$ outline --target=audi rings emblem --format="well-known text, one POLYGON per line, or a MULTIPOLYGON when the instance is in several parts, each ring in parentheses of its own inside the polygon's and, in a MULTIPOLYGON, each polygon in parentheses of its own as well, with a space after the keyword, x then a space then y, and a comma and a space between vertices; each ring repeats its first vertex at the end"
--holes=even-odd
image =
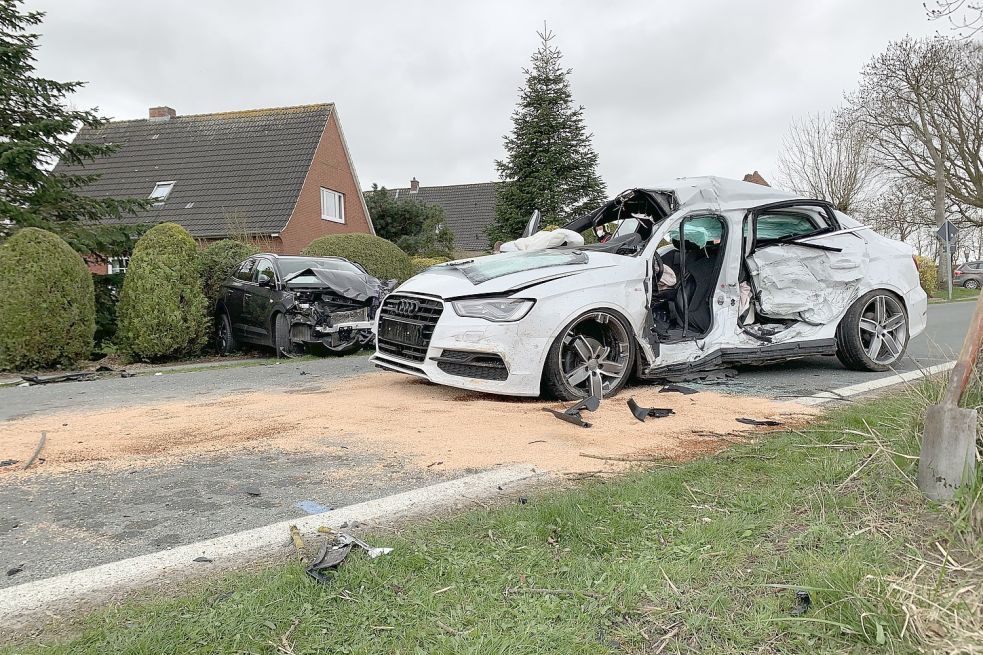
POLYGON ((419 311, 420 305, 418 301, 411 299, 398 299, 395 303, 392 309, 393 313, 400 316, 408 317, 412 317, 419 311))

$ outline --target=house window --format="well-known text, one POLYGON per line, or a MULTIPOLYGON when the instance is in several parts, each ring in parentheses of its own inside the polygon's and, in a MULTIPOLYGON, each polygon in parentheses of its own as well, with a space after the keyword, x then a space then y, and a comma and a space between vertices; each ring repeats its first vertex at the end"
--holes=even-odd
POLYGON ((127 271, 130 258, 127 256, 122 257, 114 257, 109 259, 107 266, 107 273, 109 274, 126 273, 127 271))
POLYGON ((320 190, 321 194, 321 218, 325 220, 341 223, 345 223, 344 212, 344 198, 343 194, 322 187, 320 190))
POLYGON ((157 208, 161 207, 171 192, 175 183, 174 181, 166 181, 157 183, 148 198, 155 201, 153 206, 157 208))

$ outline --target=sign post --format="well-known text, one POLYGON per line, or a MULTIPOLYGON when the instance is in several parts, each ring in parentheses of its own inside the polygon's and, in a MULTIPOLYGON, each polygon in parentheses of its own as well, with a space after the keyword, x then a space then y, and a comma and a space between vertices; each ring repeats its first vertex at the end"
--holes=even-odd
POLYGON ((954 224, 946 219, 937 232, 937 236, 944 244, 944 253, 948 300, 952 301, 952 255, 954 242, 958 234, 958 230, 954 224))

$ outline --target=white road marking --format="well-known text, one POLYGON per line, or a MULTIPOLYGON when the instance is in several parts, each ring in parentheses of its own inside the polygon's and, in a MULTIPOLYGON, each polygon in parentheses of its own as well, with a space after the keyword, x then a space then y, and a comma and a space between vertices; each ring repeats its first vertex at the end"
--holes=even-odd
POLYGON ((950 370, 955 366, 955 360, 913 371, 902 373, 880 378, 870 381, 818 393, 812 396, 797 398, 792 401, 807 405, 819 405, 836 400, 840 400, 872 391, 917 380, 950 370))
POLYGON ((544 475, 529 465, 516 465, 492 470, 315 515, 310 515, 174 548, 23 584, 0 590, 0 624, 6 629, 35 624, 39 615, 51 616, 70 610, 77 605, 109 600, 132 590, 164 583, 170 584, 193 577, 241 568, 245 564, 288 554, 291 550, 290 526, 296 525, 304 538, 314 538, 320 525, 340 530, 343 523, 380 523, 411 516, 432 515, 437 512, 500 495, 505 487, 529 482, 544 475), (198 557, 209 558, 211 562, 193 562, 198 557))

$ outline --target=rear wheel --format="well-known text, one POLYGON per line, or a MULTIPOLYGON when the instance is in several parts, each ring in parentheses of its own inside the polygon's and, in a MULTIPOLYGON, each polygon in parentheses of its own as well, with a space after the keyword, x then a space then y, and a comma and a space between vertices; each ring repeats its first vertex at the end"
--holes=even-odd
POLYGON ((846 367, 854 370, 877 371, 889 370, 905 355, 908 339, 908 318, 903 302, 892 293, 876 289, 859 298, 846 312, 837 329, 837 356, 846 367))
POLYGON ((974 290, 979 289, 981 285, 979 281, 974 279, 969 279, 963 284, 964 288, 974 290))
POLYGON ((544 389, 549 396, 564 400, 578 400, 590 396, 592 385, 599 386, 604 397, 614 395, 624 387, 630 377, 635 359, 635 345, 630 326, 627 320, 619 314, 608 310, 592 310, 581 315, 568 324, 554 342, 548 353, 544 373, 544 389))

